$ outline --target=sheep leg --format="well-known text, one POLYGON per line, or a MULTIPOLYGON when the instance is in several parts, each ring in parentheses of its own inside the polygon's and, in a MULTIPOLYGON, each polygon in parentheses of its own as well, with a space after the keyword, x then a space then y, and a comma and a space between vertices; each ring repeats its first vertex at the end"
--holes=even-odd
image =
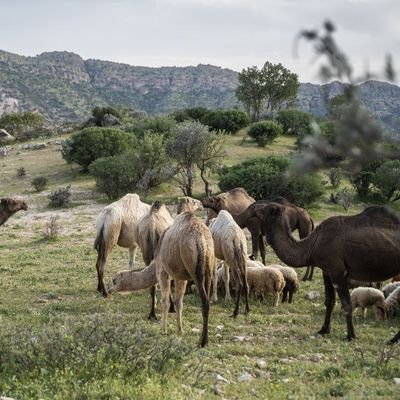
POLYGON ((158 282, 161 290, 162 304, 162 329, 165 334, 167 333, 168 312, 170 304, 170 299, 171 281, 169 276, 163 269, 158 272, 158 282))
POLYGON ((129 258, 129 264, 128 262, 129 269, 133 269, 135 265, 135 262, 137 250, 137 246, 136 245, 132 247, 131 246, 128 250, 129 258))
POLYGON ((350 341, 356 337, 353 324, 352 317, 352 308, 351 299, 348 287, 348 284, 345 276, 334 277, 334 282, 337 291, 341 302, 342 303, 342 307, 345 313, 347 325, 347 340, 350 341))
POLYGON ((367 308, 366 307, 362 307, 363 320, 364 319, 366 319, 367 313, 367 308))
POLYGON ((156 293, 156 286, 154 286, 150 288, 150 299, 151 297, 150 306, 150 312, 148 318, 150 320, 157 320, 157 318, 155 314, 156 293))
POLYGON ((196 284, 199 294, 201 301, 203 321, 203 328, 199 345, 200 347, 204 347, 208 342, 208 329, 209 307, 209 300, 204 286, 203 279, 196 279, 196 284))
POLYGON ((330 333, 331 327, 331 317, 335 304, 336 294, 331 279, 327 274, 323 274, 324 285, 325 289, 325 319, 322 328, 317 332, 320 334, 326 334, 330 333))
POLYGON ((293 291, 291 290, 288 291, 289 295, 289 300, 288 298, 289 305, 292 301, 293 295, 293 291))
POLYGON ((223 277, 225 289, 225 301, 231 301, 230 288, 229 283, 230 285, 230 274, 229 267, 226 262, 224 262, 223 269, 223 277))
POLYGON ((186 288, 187 281, 183 280, 179 280, 175 279, 175 307, 177 322, 177 332, 178 336, 182 336, 183 332, 182 323, 182 314, 183 302, 183 298, 186 288))
POLYGON ((286 302, 288 293, 288 289, 285 287, 283 290, 282 303, 286 302))
POLYGON ((274 307, 278 306, 279 302, 279 295, 280 293, 275 291, 273 295, 274 297, 274 307))

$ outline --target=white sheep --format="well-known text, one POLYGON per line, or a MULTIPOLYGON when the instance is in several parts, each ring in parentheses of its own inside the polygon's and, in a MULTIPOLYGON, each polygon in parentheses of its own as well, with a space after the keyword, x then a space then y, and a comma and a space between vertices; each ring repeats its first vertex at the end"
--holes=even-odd
POLYGON ((108 256, 116 244, 122 247, 127 247, 129 250, 129 267, 131 270, 134 266, 137 247, 134 231, 136 225, 141 218, 148 213, 150 209, 150 205, 142 202, 137 194, 127 194, 119 200, 105 207, 99 215, 96 221, 96 238, 94 242, 94 247, 98 253, 96 268, 98 276, 98 283, 97 290, 105 296, 107 296, 107 291, 104 282, 104 267, 108 256))
POLYGON ((389 316, 393 316, 400 307, 400 286, 399 286, 386 298, 385 302, 388 312, 389 316))
POLYGON ((382 288, 382 292, 384 293, 385 298, 386 298, 395 290, 399 287, 400 287, 400 281, 398 282, 393 282, 386 285, 382 288))
POLYGON ((354 312, 359 306, 363 312, 363 317, 366 318, 367 310, 369 306, 373 309, 376 320, 385 319, 387 314, 386 312, 387 308, 385 304, 385 300, 384 295, 382 291, 378 289, 369 287, 358 287, 351 292, 351 302, 354 312))
POLYGON ((282 273, 285 280, 285 285, 282 292, 283 294, 282 298, 282 302, 285 302, 287 298, 287 295, 289 295, 288 302, 290 303, 292 302, 293 294, 298 290, 300 285, 299 280, 297 273, 294 268, 286 266, 282 266, 277 264, 272 264, 267 267, 276 268, 282 273))
POLYGON ((268 294, 272 294, 274 298, 274 306, 277 306, 279 302, 279 296, 285 285, 285 281, 282 273, 278 269, 264 266, 263 264, 257 261, 247 260, 248 267, 247 272, 249 288, 249 292, 253 294, 254 297, 264 299, 268 294))
MULTIPOLYGON (((235 221, 228 211, 221 210, 216 218, 211 221, 209 227, 213 237, 215 254, 216 258, 224 261, 224 268, 229 268, 236 291, 236 304, 233 314, 234 318, 238 315, 240 298, 242 291, 245 297, 246 307, 246 312, 249 312, 248 295, 247 270, 247 243, 245 234, 235 221)), ((229 279, 226 279, 225 283, 226 299, 230 299, 229 279)), ((230 275, 226 273, 226 278, 230 275)))

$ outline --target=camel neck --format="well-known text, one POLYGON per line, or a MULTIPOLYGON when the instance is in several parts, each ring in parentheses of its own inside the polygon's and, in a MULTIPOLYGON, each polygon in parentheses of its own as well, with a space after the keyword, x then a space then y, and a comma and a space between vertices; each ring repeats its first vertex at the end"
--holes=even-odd
POLYGON ((145 289, 149 288, 157 284, 156 267, 156 263, 152 262, 149 266, 140 271, 130 271, 129 279, 127 279, 126 286, 127 286, 125 290, 133 291, 145 289))
POLYGON ((310 265, 308 246, 308 238, 299 241, 294 238, 285 227, 279 227, 270 229, 270 234, 268 237, 268 242, 282 261, 293 268, 302 267, 310 265))

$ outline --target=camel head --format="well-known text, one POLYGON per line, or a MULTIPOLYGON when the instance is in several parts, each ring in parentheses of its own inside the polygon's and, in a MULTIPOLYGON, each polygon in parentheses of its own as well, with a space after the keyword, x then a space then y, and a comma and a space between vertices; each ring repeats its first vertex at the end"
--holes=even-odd
POLYGON ((24 201, 10 198, 5 198, 1 199, 1 207, 5 210, 12 214, 20 210, 25 210, 25 212, 28 208, 27 204, 24 201))
POLYGON ((197 210, 202 210, 203 206, 202 202, 196 199, 192 198, 188 196, 178 197, 177 215, 187 211, 193 212, 197 210))
POLYGON ((127 277, 129 274, 129 270, 124 270, 126 271, 121 271, 116 274, 112 279, 107 288, 107 291, 109 295, 113 294, 114 292, 123 291, 124 289, 125 284, 127 281, 127 277))
POLYGON ((213 210, 217 213, 222 209, 222 199, 218 197, 214 196, 210 196, 212 197, 207 197, 201 200, 202 204, 205 208, 209 208, 213 210))

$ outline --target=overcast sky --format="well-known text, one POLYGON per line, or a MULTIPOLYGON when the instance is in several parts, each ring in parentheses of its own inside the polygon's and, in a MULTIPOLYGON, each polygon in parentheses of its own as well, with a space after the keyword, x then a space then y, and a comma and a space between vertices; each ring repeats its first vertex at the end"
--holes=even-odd
POLYGON ((319 82, 316 65, 312 63, 311 44, 300 42, 297 58, 293 53, 293 41, 300 30, 320 28, 324 20, 331 19, 337 27, 335 38, 360 74, 367 66, 371 71, 379 73, 383 70, 385 55, 391 52, 397 71, 400 64, 400 0, 168 0, 0 0, 1 21, 0 26, 0 49, 26 56, 33 56, 46 51, 65 50, 77 53, 85 59, 92 58, 120 62, 138 66, 183 66, 203 64, 211 64, 240 71, 244 68, 255 65, 261 67, 265 61, 282 64, 299 75, 300 82, 319 82))

